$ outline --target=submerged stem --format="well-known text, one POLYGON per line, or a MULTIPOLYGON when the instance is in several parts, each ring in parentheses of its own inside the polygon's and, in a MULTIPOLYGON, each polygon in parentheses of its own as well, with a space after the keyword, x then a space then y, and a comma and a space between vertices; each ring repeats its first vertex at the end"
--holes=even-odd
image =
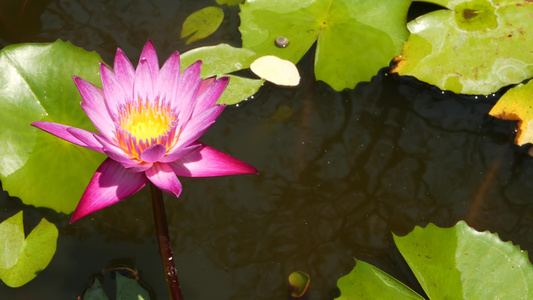
POLYGON ((150 183, 151 192, 154 216, 156 227, 156 232, 157 234, 161 257, 164 268, 166 279, 170 294, 173 300, 183 300, 183 297, 173 257, 165 210, 162 191, 152 183, 150 183))

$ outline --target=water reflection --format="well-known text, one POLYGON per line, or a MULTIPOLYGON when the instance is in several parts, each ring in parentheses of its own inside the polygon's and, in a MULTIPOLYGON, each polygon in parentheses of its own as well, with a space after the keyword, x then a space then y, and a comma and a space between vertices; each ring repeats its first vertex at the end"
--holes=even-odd
MULTIPOLYGON (((257 96, 238 107, 229 107, 201 140, 256 166, 260 175, 201 179, 183 179, 184 190, 181 199, 166 198, 166 206, 185 299, 288 299, 287 276, 295 270, 303 270, 311 276, 309 299, 331 299, 337 295, 336 279, 352 270, 354 257, 370 262, 411 285, 416 281, 392 243, 391 231, 402 236, 417 226, 433 222, 440 226, 450 226, 464 218, 478 230, 490 230, 528 250, 533 250, 533 216, 530 195, 533 173, 533 160, 512 144, 512 123, 490 118, 487 114, 496 98, 478 99, 441 93, 411 80, 401 80, 381 72, 371 82, 359 84, 356 89, 338 93, 313 78, 311 56, 306 56, 298 66, 302 75, 302 85, 296 88, 280 88, 266 84, 257 96)), ((59 226, 60 232, 58 251, 50 266, 28 286, 15 290, 0 286, 0 295, 13 299, 46 295, 58 299, 75 299, 92 276, 118 260, 135 264, 144 280, 158 299, 166 299, 166 287, 161 272, 148 193, 144 191, 71 226, 67 217, 46 210, 24 207, 35 221, 44 215, 59 226)), ((31 41, 53 41, 59 37, 90 50, 97 50, 109 64, 118 46, 132 57, 138 55, 147 37, 152 37, 164 60, 173 51, 187 49, 178 38, 181 22, 187 14, 212 2, 148 1, 59 1, 50 4, 42 16, 43 28, 31 41)), ((238 42, 237 23, 233 17, 223 22, 221 32, 202 43, 238 42)), ((0 201, 3 217, 23 206, 4 194, 0 201)))

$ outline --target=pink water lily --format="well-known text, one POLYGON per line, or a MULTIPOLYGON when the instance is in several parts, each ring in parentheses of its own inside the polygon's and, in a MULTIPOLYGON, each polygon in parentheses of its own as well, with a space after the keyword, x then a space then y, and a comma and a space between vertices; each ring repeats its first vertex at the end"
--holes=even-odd
POLYGON ((228 84, 229 77, 200 79, 201 61, 196 62, 181 73, 179 52, 172 54, 160 69, 156 51, 150 39, 144 47, 136 70, 121 49, 117 49, 113 72, 105 64, 99 64, 103 89, 77 77, 73 77, 83 100, 80 105, 100 133, 96 133, 65 125, 41 121, 32 123, 32 125, 74 144, 106 154, 108 158, 101 164, 92 178, 71 218, 71 223, 89 214, 111 205, 137 192, 149 182, 166 192, 179 197, 182 190, 182 186, 177 176, 203 177, 258 173, 256 169, 250 165, 205 145, 197 140, 214 122, 226 106, 215 104, 228 84))

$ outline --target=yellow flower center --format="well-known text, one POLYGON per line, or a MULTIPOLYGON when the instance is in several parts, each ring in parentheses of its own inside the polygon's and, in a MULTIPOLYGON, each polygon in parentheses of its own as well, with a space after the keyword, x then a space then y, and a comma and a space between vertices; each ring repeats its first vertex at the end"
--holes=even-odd
POLYGON ((171 115, 169 111, 160 107, 153 107, 147 103, 140 105, 142 103, 126 104, 126 110, 128 113, 120 119, 120 124, 123 129, 131 133, 132 136, 139 140, 150 140, 165 134, 170 129, 175 118, 171 115))
POLYGON ((176 114, 172 112, 168 104, 161 103, 157 100, 153 103, 146 101, 138 100, 126 104, 119 110, 118 121, 119 127, 116 134, 116 140, 123 150, 133 158, 140 159, 141 153, 147 148, 156 144, 162 144, 168 149, 173 146, 178 139, 181 131, 177 128, 178 120, 176 114))

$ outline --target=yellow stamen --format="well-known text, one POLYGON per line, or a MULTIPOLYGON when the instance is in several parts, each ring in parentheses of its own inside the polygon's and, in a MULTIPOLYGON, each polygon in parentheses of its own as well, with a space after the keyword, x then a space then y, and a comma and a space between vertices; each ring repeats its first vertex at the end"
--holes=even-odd
POLYGON ((167 133, 167 131, 171 129, 172 123, 176 119, 166 107, 161 107, 158 105, 151 105, 148 103, 140 100, 136 103, 128 103, 125 108, 125 114, 120 117, 120 126, 125 130, 131 133, 131 135, 137 139, 137 141, 144 140, 150 141, 153 138, 157 138, 167 133))

